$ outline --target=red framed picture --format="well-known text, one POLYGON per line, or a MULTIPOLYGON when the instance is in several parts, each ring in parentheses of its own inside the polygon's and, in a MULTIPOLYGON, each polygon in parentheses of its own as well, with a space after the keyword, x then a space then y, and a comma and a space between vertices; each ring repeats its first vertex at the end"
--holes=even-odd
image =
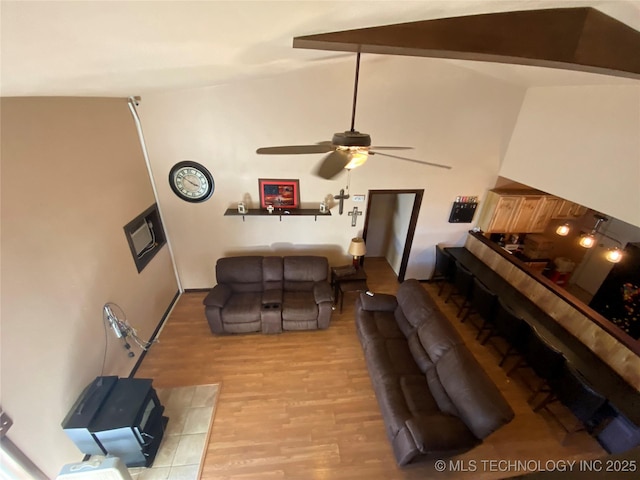
POLYGON ((300 202, 299 179, 259 179, 259 188, 261 208, 268 208, 270 205, 277 209, 294 209, 299 208, 300 202))

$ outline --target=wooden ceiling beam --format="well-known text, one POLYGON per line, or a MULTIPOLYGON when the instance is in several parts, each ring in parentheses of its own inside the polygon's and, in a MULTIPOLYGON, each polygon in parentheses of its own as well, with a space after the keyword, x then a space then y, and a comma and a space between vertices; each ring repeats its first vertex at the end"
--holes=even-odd
POLYGON ((621 22, 591 7, 580 7, 495 13, 421 21, 296 37, 292 40, 294 48, 340 51, 443 58, 517 64, 566 69, 640 79, 640 32, 621 22))

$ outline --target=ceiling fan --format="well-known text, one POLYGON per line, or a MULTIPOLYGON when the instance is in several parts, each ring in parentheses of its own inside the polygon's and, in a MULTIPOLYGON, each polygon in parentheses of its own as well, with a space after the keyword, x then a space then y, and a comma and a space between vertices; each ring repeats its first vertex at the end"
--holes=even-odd
POLYGON ((325 179, 331 179, 337 175, 344 169, 350 170, 364 164, 367 160, 369 155, 380 155, 411 162, 450 170, 451 166, 408 158, 381 152, 378 150, 402 150, 411 149, 411 147, 393 147, 371 146, 371 138, 369 134, 359 132, 355 130, 355 120, 360 62, 360 51, 357 52, 354 90, 350 130, 342 132, 335 133, 331 141, 320 142, 314 145, 295 145, 257 148, 256 153, 261 154, 279 155, 298 154, 328 153, 313 173, 325 179))

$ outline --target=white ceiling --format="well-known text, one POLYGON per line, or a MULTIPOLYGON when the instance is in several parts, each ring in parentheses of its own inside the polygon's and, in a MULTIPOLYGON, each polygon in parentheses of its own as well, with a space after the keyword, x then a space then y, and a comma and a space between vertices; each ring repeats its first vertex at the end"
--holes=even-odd
MULTIPOLYGON (((167 90, 219 85, 253 77, 275 75, 303 67, 313 61, 334 62, 352 61, 350 54, 310 50, 292 49, 292 40, 295 36, 403 22, 489 12, 572 6, 592 6, 640 31, 640 0, 457 0, 383 1, 117 1, 1 1, 0 5, 1 45, 0 93, 4 96, 127 96, 167 90)), ((598 83, 638 83, 633 80, 582 73, 521 66, 455 61, 459 65, 526 86, 598 83)))

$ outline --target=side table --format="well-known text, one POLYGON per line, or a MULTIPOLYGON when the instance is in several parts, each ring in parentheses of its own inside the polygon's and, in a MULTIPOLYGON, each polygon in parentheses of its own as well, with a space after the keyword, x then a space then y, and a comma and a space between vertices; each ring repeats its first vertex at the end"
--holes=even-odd
POLYGON ((363 268, 359 268, 357 269, 351 265, 344 265, 346 266, 332 267, 331 270, 331 284, 334 290, 334 305, 337 305, 339 298, 341 302, 342 307, 343 295, 344 292, 367 289, 366 282, 367 276, 363 268), (348 286, 351 282, 355 285, 348 286))
POLYGON ((342 313, 345 293, 350 292, 359 292, 368 290, 366 280, 352 280, 354 281, 342 282, 339 284, 340 304, 340 313, 342 313))

